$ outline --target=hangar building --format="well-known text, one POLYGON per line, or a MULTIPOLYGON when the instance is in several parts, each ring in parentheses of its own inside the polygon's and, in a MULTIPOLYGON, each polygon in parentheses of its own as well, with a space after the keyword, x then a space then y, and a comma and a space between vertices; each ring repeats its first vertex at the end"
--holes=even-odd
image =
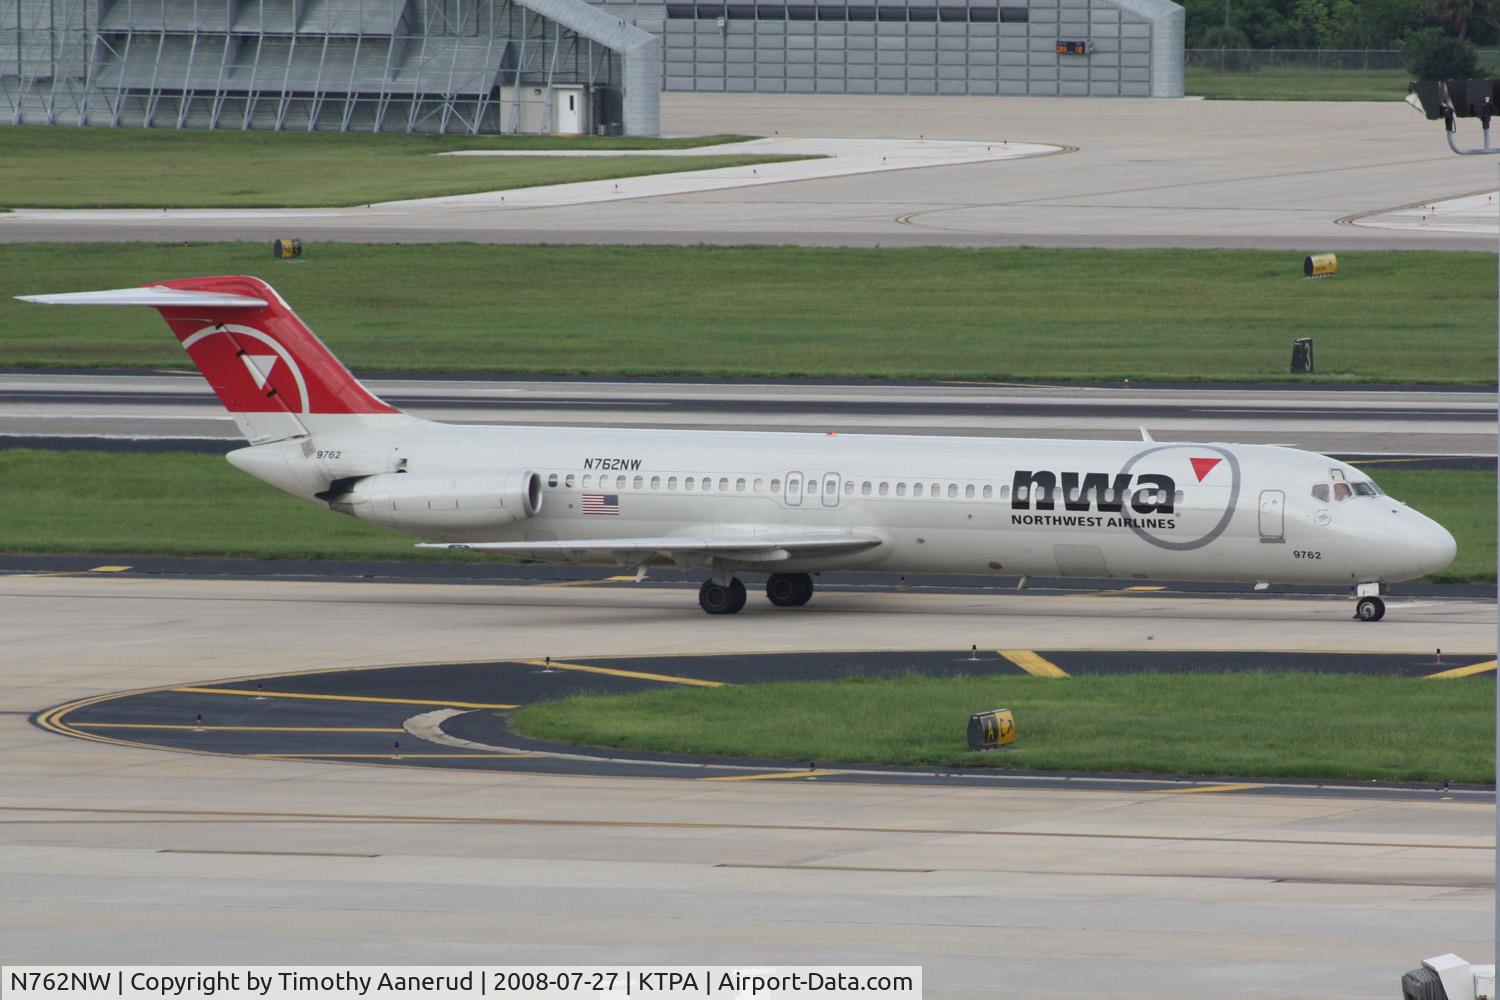
POLYGON ((639 136, 659 133, 659 91, 1181 97, 1184 10, 1169 0, 773 0, 588 3, 584 0, 0 0, 0 123, 240 129, 473 133, 621 131, 639 136))

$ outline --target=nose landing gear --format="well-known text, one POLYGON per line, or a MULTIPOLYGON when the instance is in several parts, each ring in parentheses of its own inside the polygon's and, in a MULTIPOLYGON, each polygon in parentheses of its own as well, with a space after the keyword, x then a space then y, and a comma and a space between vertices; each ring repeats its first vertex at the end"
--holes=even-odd
POLYGON ((1384 601, 1378 597, 1371 596, 1360 598, 1356 606, 1355 620, 1371 622, 1379 621, 1384 617, 1386 609, 1384 601))

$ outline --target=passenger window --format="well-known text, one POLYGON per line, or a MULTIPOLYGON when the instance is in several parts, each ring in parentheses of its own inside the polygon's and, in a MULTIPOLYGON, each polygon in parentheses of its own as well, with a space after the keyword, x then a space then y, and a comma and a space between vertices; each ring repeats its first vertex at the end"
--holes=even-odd
POLYGON ((888 482, 881 482, 879 485, 879 493, 882 497, 888 495, 888 482))
POLYGON ((941 487, 935 483, 930 486, 929 496, 933 497, 937 497, 941 495, 941 487))
POLYGON ((1184 491, 1179 490, 1174 493, 1174 504, 1179 507, 1183 504, 1184 498, 1184 491))
POLYGON ((661 477, 657 476, 653 476, 650 481, 650 487, 652 490, 656 490, 660 489, 661 483, 661 477))
POLYGON ((627 478, 622 475, 617 477, 616 478, 616 489, 624 489, 627 484, 627 478))
POLYGON ((1025 486, 1021 486, 1016 488, 1016 499, 1019 501, 1024 501, 1028 500, 1029 494, 1029 488, 1025 486))
POLYGON ((547 484, 549 488, 556 488, 558 484, 558 476, 555 472, 549 475, 547 484))
POLYGON ((727 477, 721 477, 719 480, 718 490, 722 492, 728 492, 729 488, 729 481, 727 477))
POLYGON ((758 494, 763 491, 764 481, 758 477, 753 483, 753 491, 758 494))
POLYGON ((588 488, 591 486, 593 477, 590 475, 584 475, 582 479, 582 484, 583 488, 588 488))
MULTIPOLYGON (((1006 485, 1001 487, 1000 494, 1000 499, 1008 499, 1010 494, 1010 486, 1006 485)), ((1021 491, 1018 490, 1017 498, 1024 499, 1021 495, 1021 491)))
POLYGON ((949 484, 947 490, 948 498, 957 498, 958 494, 958 488, 957 484, 949 484))
POLYGON ((572 488, 575 484, 575 474, 567 474, 565 481, 565 487, 572 488))
POLYGON ((736 491, 741 493, 745 492, 747 487, 746 481, 743 477, 736 480, 736 491))
POLYGON ((920 497, 923 493, 924 487, 922 483, 919 482, 914 484, 912 488, 913 496, 920 497))
POLYGON ((824 493, 827 495, 834 495, 837 491, 837 484, 835 480, 829 478, 824 485, 824 493))
POLYGON ((678 481, 677 477, 673 476, 668 478, 667 485, 668 490, 676 490, 678 487, 678 481))
POLYGON ((855 490, 855 484, 853 480, 846 480, 844 486, 844 491, 846 495, 853 495, 855 490))
POLYGON ((971 499, 975 497, 976 490, 974 484, 967 484, 965 488, 965 498, 971 499))
POLYGON ((1320 483, 1313 486, 1311 492, 1313 497, 1320 502, 1327 503, 1330 499, 1330 489, 1328 484, 1324 483, 1320 483))
POLYGON ((1344 482, 1335 482, 1333 493, 1335 501, 1342 502, 1351 498, 1352 492, 1348 484, 1344 482))
POLYGON ((871 495, 872 491, 872 483, 869 481, 863 481, 861 488, 861 494, 865 496, 871 495))
POLYGON ((982 494, 982 499, 989 500, 993 498, 993 485, 987 484, 983 487, 982 494))
MULTIPOLYGON (((906 494, 906 485, 903 481, 896 484, 895 494, 899 497, 904 497, 906 494)), ((882 488, 882 494, 885 492, 882 488)))
POLYGON ((788 494, 795 494, 800 492, 800 481, 789 480, 787 484, 787 490, 788 494))
POLYGON ((633 488, 640 491, 644 486, 644 479, 640 476, 635 476, 633 482, 633 488))
POLYGON ((684 477, 683 485, 684 491, 692 491, 695 487, 696 481, 695 477, 684 477))
POLYGON ((770 485, 772 495, 780 493, 781 487, 780 479, 772 478, 770 485))

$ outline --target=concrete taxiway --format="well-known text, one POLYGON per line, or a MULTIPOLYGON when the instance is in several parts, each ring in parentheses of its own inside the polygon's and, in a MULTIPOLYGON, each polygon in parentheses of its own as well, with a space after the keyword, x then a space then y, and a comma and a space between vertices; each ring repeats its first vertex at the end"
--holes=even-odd
POLYGON ((728 130, 778 139, 951 140, 1077 148, 1066 155, 1015 158, 698 191, 621 180, 619 187, 527 194, 520 205, 494 197, 373 206, 363 210, 272 210, 264 212, 14 212, 0 216, 0 242, 300 238, 305 241, 727 243, 842 245, 1275 247, 1301 252, 1369 248, 1493 250, 1493 235, 1428 227, 1382 228, 1341 224, 1342 220, 1411 203, 1494 189, 1493 167, 1481 158, 1453 157, 1436 128, 1401 102, 1231 102, 1120 100, 1093 102, 992 98, 694 94, 663 94, 663 121, 674 134, 717 134, 728 130))
MULTIPOLYGON (((444 421, 511 424, 962 435, 1061 438, 1138 439, 1143 426, 1158 440, 1213 440, 1286 445, 1332 454, 1495 456, 1493 389, 1342 388, 1286 386, 1115 386, 796 382, 424 379, 377 377, 365 381, 382 398, 421 417, 444 421)), ((141 439, 238 440, 238 431, 198 374, 49 374, 0 372, 0 438, 99 438, 99 445, 141 439)))
POLYGON ((754 606, 732 621, 703 617, 682 590, 159 579, 89 573, 0 577, 0 879, 6 952, 41 962, 148 962, 907 963, 925 966, 928 996, 968 997, 1003 984, 1009 996, 1382 996, 1423 956, 1450 950, 1487 961, 1492 932, 1493 808, 1432 792, 1408 799, 1242 794, 1207 784, 1187 793, 1141 788, 978 788, 785 780, 719 781, 380 767, 179 754, 64 738, 27 721, 39 709, 96 694, 241 676, 415 662, 830 650, 859 646, 893 649, 1195 649, 1492 651, 1496 607, 1489 601, 1414 602, 1375 626, 1348 621, 1347 601, 1193 596, 822 594, 800 615, 754 606))

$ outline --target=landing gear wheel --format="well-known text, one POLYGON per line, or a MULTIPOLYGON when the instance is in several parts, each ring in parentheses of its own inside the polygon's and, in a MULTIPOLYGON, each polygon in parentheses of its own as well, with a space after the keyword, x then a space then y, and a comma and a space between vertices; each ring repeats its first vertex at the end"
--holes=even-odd
POLYGON ((786 574, 776 573, 769 576, 766 585, 766 594, 771 603, 779 607, 796 607, 806 604, 810 599, 814 590, 814 585, 810 574, 786 574))
POLYGON ((747 598, 746 589, 741 581, 734 577, 727 586, 722 586, 711 580, 705 581, 700 588, 699 599, 700 607, 707 613, 713 615, 725 615, 738 613, 745 606, 747 598))
POLYGON ((1384 601, 1378 597, 1364 597, 1359 600, 1356 607, 1356 620, 1371 622, 1379 621, 1383 618, 1386 610, 1384 601))

